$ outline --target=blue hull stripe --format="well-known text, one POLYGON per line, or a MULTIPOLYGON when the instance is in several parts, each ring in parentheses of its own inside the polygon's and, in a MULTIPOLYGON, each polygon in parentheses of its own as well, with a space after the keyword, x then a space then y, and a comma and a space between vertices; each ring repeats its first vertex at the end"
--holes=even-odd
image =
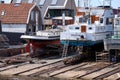
MULTIPOLYGON (((99 43, 102 43, 104 41, 69 41, 69 46, 92 46, 99 43)), ((68 43, 67 41, 63 40, 62 39, 61 44, 63 44, 64 45, 68 43)))

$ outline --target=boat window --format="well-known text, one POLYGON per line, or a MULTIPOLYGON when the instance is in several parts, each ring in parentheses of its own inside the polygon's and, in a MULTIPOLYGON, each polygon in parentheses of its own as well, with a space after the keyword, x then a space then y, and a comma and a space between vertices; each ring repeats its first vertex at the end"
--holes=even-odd
POLYGON ((75 28, 71 27, 69 27, 70 30, 71 28, 71 30, 75 28))
POLYGON ((61 25, 62 25, 62 20, 58 20, 58 24, 61 25))
POLYGON ((103 23, 103 18, 100 18, 100 23, 103 23))
POLYGON ((91 24, 90 17, 88 20, 88 24, 91 24))
POLYGON ((46 0, 40 0, 39 6, 40 5, 44 5, 45 1, 46 0))
POLYGON ((113 19, 111 18, 106 18, 106 24, 113 24, 113 19))
POLYGON ((109 18, 106 18, 106 24, 109 24, 109 18))
POLYGON ((79 27, 75 27, 75 29, 79 29, 79 27))
POLYGON ((113 19, 111 18, 109 18, 109 24, 113 24, 113 19))
POLYGON ((82 23, 83 22, 82 19, 83 18, 79 18, 79 22, 82 23))
POLYGON ((119 25, 120 23, 120 22, 117 18, 117 20, 115 20, 115 25, 119 25))
POLYGON ((92 27, 89 27, 89 30, 92 30, 92 27))
POLYGON ((82 17, 84 18, 79 18, 79 23, 82 23, 86 22, 86 18, 82 17))

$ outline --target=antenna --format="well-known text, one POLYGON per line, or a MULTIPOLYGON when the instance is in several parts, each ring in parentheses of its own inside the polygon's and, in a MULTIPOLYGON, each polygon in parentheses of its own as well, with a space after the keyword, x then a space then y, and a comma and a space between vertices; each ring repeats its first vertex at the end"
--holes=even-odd
POLYGON ((78 7, 80 7, 80 0, 78 0, 78 7))
POLYGON ((88 0, 84 0, 84 6, 85 8, 88 7, 88 0))

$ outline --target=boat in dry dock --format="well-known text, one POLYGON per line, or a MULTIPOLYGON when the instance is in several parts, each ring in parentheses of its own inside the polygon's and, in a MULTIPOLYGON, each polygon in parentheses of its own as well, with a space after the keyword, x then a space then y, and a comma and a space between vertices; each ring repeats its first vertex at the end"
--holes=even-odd
POLYGON ((90 8, 84 9, 86 8, 80 9, 81 11, 79 12, 83 13, 83 14, 76 17, 76 24, 72 25, 70 25, 66 26, 66 29, 61 33, 60 38, 62 44, 69 44, 71 46, 92 46, 99 43, 103 42, 103 40, 111 34, 112 31, 113 33, 113 24, 114 14, 112 8, 109 6, 99 6, 96 8, 92 8, 88 9, 90 8))
POLYGON ((38 31, 34 33, 32 33, 29 35, 22 35, 21 38, 28 40, 28 42, 26 46, 26 51, 29 52, 30 52, 30 49, 32 43, 32 45, 33 52, 36 52, 39 48, 39 50, 43 50, 49 45, 56 45, 54 44, 59 45, 60 43, 60 39, 59 41, 60 37, 60 32, 61 30, 57 28, 56 29, 52 29, 46 30, 38 31))
POLYGON ((114 23, 114 30, 113 35, 112 35, 109 37, 105 39, 104 40, 104 47, 106 51, 108 51, 112 49, 116 49, 117 50, 118 49, 119 51, 120 45, 120 14, 116 15, 115 14, 114 23))
MULTIPOLYGON (((30 32, 29 34, 22 35, 21 38, 27 40, 28 42, 26 46, 26 52, 30 52, 31 48, 30 50, 30 45, 31 43, 32 47, 34 53, 38 52, 41 53, 45 53, 47 51, 46 47, 50 45, 51 46, 52 44, 52 48, 54 47, 56 49, 56 46, 58 50, 59 47, 60 48, 59 46, 61 46, 60 39, 60 32, 62 32, 64 28, 63 24, 64 25, 66 26, 67 25, 73 24, 73 18, 68 16, 65 16, 65 14, 61 15, 63 16, 59 16, 55 17, 52 19, 53 25, 49 27, 45 27, 47 28, 44 30, 39 30, 33 33, 34 32, 30 32)), ((57 50, 55 51, 59 51, 57 50)))

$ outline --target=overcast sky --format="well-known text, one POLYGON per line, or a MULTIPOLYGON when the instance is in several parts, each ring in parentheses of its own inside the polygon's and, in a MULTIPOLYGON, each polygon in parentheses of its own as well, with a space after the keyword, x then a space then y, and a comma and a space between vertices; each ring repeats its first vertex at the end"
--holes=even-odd
MULTIPOLYGON (((90 4, 92 6, 98 6, 103 4, 102 1, 104 0, 89 0, 91 1, 90 4)), ((120 7, 120 0, 111 0, 112 2, 112 7, 115 8, 116 8, 120 7)), ((83 6, 83 2, 82 1, 84 0, 80 0, 80 6, 83 6)), ((3 0, 8 3, 12 0, 3 0)), ((78 0, 75 0, 76 4, 77 6, 78 4, 78 0)), ((107 4, 107 3, 106 2, 106 4, 107 4)))

